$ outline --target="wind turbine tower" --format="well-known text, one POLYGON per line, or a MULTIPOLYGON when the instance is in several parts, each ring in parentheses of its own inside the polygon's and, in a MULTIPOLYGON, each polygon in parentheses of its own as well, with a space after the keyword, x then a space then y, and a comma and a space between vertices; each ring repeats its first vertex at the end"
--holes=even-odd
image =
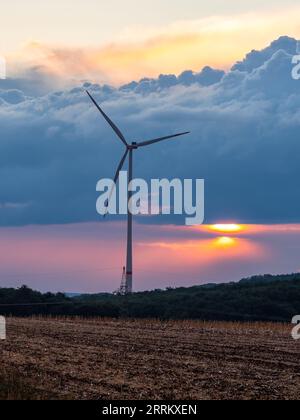
MULTIPOLYGON (((129 158, 128 173, 128 187, 133 178, 133 152, 140 148, 166 140, 189 134, 191 132, 185 132, 149 140, 137 142, 127 142, 122 132, 106 114, 93 97, 88 91, 86 91, 89 97, 104 118, 111 127, 123 144, 125 148, 124 154, 118 166, 114 179, 115 184, 119 178, 119 174, 122 169, 127 157, 129 158)), ((127 219, 127 254, 125 272, 125 284, 121 285, 120 292, 123 294, 129 294, 133 292, 133 247, 132 224, 132 213, 129 205, 132 193, 127 187, 127 198, 128 202, 127 219)), ((110 197, 106 204, 107 209, 113 192, 113 189, 110 193, 110 197)))

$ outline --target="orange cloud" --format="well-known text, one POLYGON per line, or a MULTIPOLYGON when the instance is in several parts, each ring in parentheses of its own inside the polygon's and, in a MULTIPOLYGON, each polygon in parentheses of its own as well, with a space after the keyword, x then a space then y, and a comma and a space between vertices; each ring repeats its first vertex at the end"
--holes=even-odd
POLYGON ((177 22, 165 28, 133 28, 127 33, 119 36, 115 42, 98 48, 83 48, 79 49, 47 46, 37 43, 31 43, 25 50, 14 56, 9 57, 12 61, 16 60, 30 66, 41 66, 45 72, 58 76, 70 79, 89 79, 99 82, 107 82, 117 84, 126 82, 146 76, 154 77, 161 73, 178 73, 187 69, 198 71, 205 65, 226 69, 252 49, 260 49, 279 36, 286 34, 296 37, 300 37, 300 30, 299 17, 300 7, 269 13, 255 13, 238 15, 231 17, 221 16, 206 18, 190 21, 177 22))
POLYGON ((149 263, 150 267, 155 260, 155 265, 159 264, 159 261, 172 261, 173 267, 181 267, 184 265, 190 268, 197 265, 206 266, 217 262, 229 260, 243 261, 248 260, 259 260, 265 256, 265 250, 260 244, 248 239, 244 239, 228 237, 218 237, 213 239, 186 240, 186 239, 179 240, 154 242, 145 242, 139 244, 139 250, 143 249, 143 264, 147 266, 147 259, 151 256, 149 263))

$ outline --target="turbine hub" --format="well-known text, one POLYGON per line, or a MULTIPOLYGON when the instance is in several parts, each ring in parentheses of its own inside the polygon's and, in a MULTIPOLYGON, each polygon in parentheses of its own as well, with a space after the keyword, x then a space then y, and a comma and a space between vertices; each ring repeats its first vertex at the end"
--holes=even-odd
POLYGON ((138 148, 137 142, 132 142, 132 144, 128 146, 129 150, 139 149, 138 148))

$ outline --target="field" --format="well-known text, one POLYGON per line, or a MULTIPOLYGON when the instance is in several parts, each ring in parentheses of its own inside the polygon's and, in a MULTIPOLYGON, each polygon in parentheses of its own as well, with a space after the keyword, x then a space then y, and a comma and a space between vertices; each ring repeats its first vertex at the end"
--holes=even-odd
POLYGON ((8 318, 7 340, 0 342, 0 399, 7 399, 134 399, 298 399, 300 390, 300 343, 291 339, 291 325, 275 324, 208 323, 197 321, 173 321, 165 322, 145 320, 71 319, 36 318, 28 319, 8 318))

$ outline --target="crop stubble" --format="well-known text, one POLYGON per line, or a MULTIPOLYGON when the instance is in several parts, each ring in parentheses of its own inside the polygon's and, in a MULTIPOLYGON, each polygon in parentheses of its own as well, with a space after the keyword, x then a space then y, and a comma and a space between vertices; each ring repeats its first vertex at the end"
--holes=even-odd
POLYGON ((0 369, 11 369, 19 374, 37 394, 54 398, 87 399, 243 399, 297 399, 300 391, 300 343, 291 339, 291 326, 279 324, 252 324, 188 321, 117 320, 103 319, 33 318, 25 319, 9 318, 7 322, 7 340, 0 343, 0 369))

